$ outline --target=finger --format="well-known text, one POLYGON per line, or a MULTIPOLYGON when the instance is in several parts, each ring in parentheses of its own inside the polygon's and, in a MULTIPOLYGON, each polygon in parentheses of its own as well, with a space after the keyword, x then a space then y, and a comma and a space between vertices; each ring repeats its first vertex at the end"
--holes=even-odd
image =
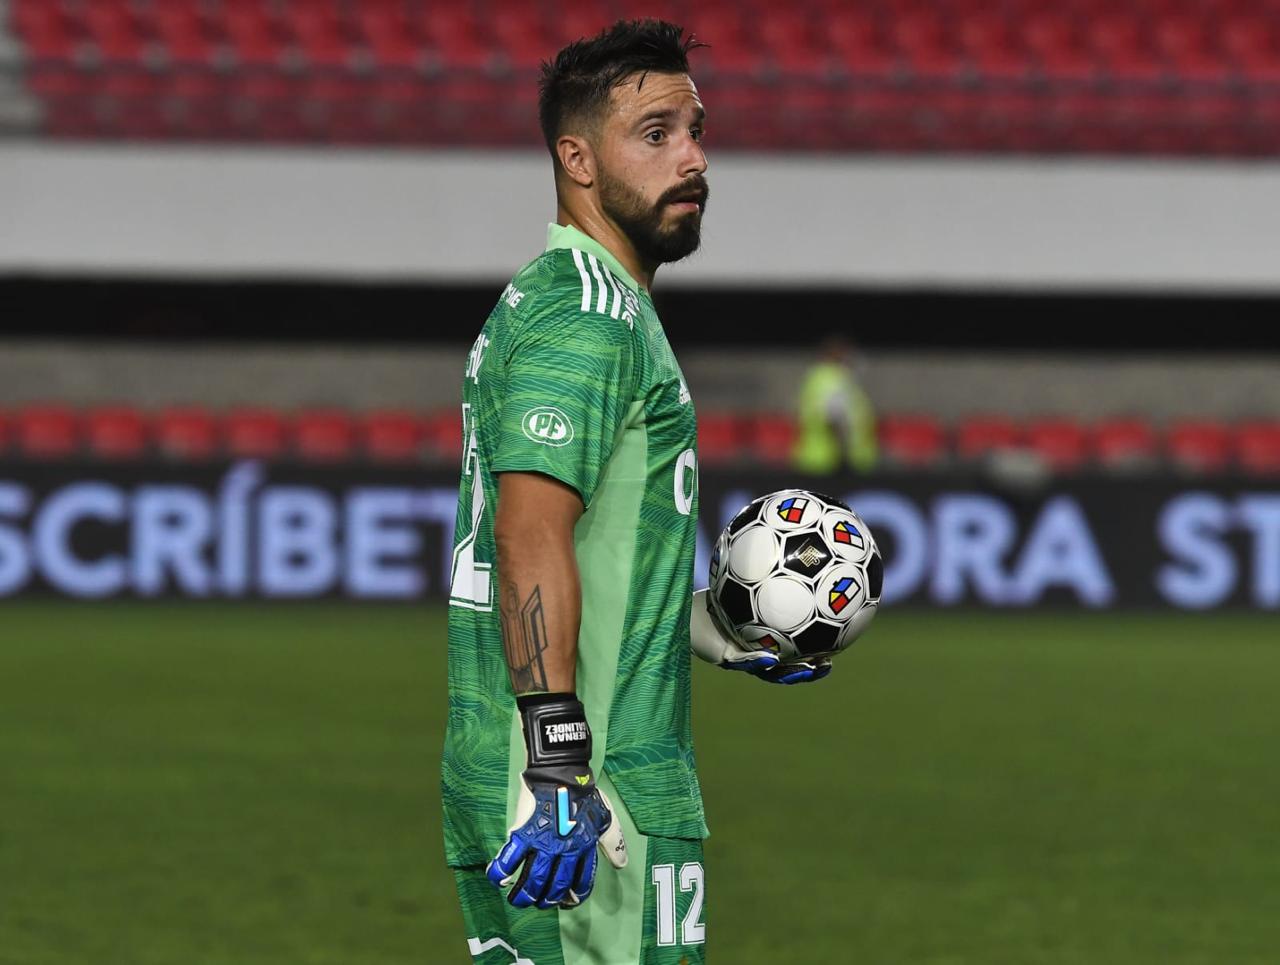
POLYGON ((567 901, 562 904, 566 907, 572 907, 584 901, 591 893, 594 887, 598 859, 596 848, 590 848, 579 863, 569 894, 567 901))
POLYGON ((609 826, 600 834, 599 843, 607 858, 614 867, 620 869, 626 867, 628 859, 627 844, 621 828, 621 823, 613 806, 608 797, 602 789, 596 788, 602 800, 609 813, 609 826))
POLYGON ((815 679, 815 668, 809 664, 797 664, 799 665, 779 666, 770 677, 774 682, 788 685, 793 684, 809 682, 815 679))
POLYGON ((555 865, 549 886, 538 907, 543 908, 548 908, 561 905, 568 897, 572 885, 575 879, 577 869, 580 863, 578 854, 570 852, 560 855, 555 865))
POLYGON ((534 851, 509 896, 509 902, 515 907, 522 908, 534 906, 541 901, 550 883, 555 856, 546 853, 534 851))
POLYGON ((528 840, 518 836, 512 835, 496 857, 491 861, 486 870, 486 874, 491 883, 500 887, 510 884, 521 864, 530 846, 528 840))
POLYGON ((758 675, 768 671, 779 665, 779 659, 771 654, 760 654, 760 655, 739 660, 728 662, 724 665, 726 669, 742 671, 758 675))

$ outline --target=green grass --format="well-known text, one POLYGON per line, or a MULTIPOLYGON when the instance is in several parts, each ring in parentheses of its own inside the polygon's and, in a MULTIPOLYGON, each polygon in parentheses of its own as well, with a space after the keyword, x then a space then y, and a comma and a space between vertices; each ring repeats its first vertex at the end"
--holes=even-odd
MULTIPOLYGON (((794 963, 1274 963, 1280 943, 1280 862, 1277 857, 1280 643, 1271 617, 930 615, 888 611, 821 686, 779 689, 699 665, 694 683, 697 751, 713 836, 707 843, 710 959, 735 965, 794 963)), ((255 965, 467 962, 460 917, 441 855, 436 771, 445 710, 443 612, 432 608, 0 604, 0 963, 255 965)))

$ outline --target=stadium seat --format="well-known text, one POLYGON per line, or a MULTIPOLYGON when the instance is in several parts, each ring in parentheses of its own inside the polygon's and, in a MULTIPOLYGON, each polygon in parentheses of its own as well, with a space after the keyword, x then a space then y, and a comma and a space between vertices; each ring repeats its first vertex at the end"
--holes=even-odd
POLYGON ((841 5, 832 9, 824 27, 825 38, 842 70, 853 78, 884 78, 896 67, 897 59, 885 34, 883 25, 875 13, 867 8, 841 5))
POLYGON ((357 426, 360 447, 369 459, 380 462, 411 462, 420 460, 423 455, 425 429, 424 420, 415 413, 401 410, 376 410, 364 414, 358 419, 357 426))
POLYGON ((1002 13, 976 12, 964 17, 959 29, 959 40, 973 71, 985 81, 995 80, 1003 82, 1021 80, 1029 75, 1031 65, 1013 33, 1009 18, 1002 13))
POLYGON ((1234 445, 1237 464, 1241 470, 1252 475, 1275 475, 1280 473, 1280 422, 1268 420, 1250 420, 1236 425, 1234 433, 1234 445))
POLYGON ((1025 436, 1027 448, 1036 454, 1054 471, 1068 471, 1081 468, 1087 461, 1089 453, 1087 432, 1083 426, 1069 418, 1049 417, 1030 421, 1025 427, 1025 436))
POLYGON ((308 67, 324 72, 351 67, 354 50, 353 38, 343 19, 341 6, 331 0, 308 0, 300 2, 285 4, 283 9, 288 18, 289 29, 297 41, 298 50, 308 67))
POLYGON ((1172 465, 1181 470, 1193 472, 1216 472, 1226 468, 1231 457, 1231 436, 1227 427, 1220 423, 1206 420, 1181 420, 1168 426, 1165 438, 1165 452, 1172 465))
POLYGON ((428 457, 441 463, 461 465, 463 442, 463 432, 461 412, 452 407, 436 411, 427 415, 424 420, 425 435, 424 433, 425 452, 428 457))
POLYGON ((796 423, 790 416, 772 413, 755 413, 746 420, 745 430, 748 454, 759 464, 770 466, 784 466, 790 464, 797 433, 796 423))
POLYGON ((164 456, 182 460, 195 460, 208 459, 218 452, 217 422, 213 414, 206 409, 194 406, 170 407, 158 413, 154 421, 153 429, 156 446, 164 456))
POLYGON ((1102 420, 1093 427, 1092 440, 1095 457, 1099 464, 1108 468, 1124 469, 1150 465, 1157 458, 1159 449, 1155 431, 1146 420, 1138 418, 1102 420))
POLYGON ((1018 447, 1021 441, 1021 433, 1017 424, 1010 418, 998 415, 982 415, 965 418, 955 427, 955 448, 958 458, 967 461, 980 460, 993 454, 1018 447))
POLYGON ((351 456, 354 450, 355 427, 351 415, 341 410, 329 409, 316 409, 297 412, 292 421, 293 452, 304 460, 319 462, 333 462, 345 460, 351 456))
POLYGON ((203 70, 213 67, 216 44, 210 31, 193 6, 179 2, 158 4, 150 8, 154 17, 152 28, 158 37, 168 64, 171 68, 194 68, 203 70))
POLYGON ((712 411, 698 414, 698 458, 701 465, 718 465, 732 462, 742 457, 745 451, 745 435, 741 418, 735 412, 721 412, 712 411))
POLYGON ((927 6, 905 12, 894 18, 892 36, 904 67, 908 72, 918 78, 931 81, 957 79, 965 69, 965 61, 961 51, 951 43, 951 31, 939 13, 927 6))
POLYGON ((84 427, 88 451, 95 456, 106 459, 126 459, 139 457, 147 451, 150 437, 148 419, 144 414, 127 405, 96 407, 84 413, 84 427))
POLYGON ((18 410, 14 417, 15 448, 21 455, 39 459, 67 457, 77 454, 81 444, 80 421, 76 412, 67 406, 57 404, 30 405, 18 410))
POLYGON ((942 425, 932 417, 920 415, 891 415, 882 418, 878 426, 879 446, 882 455, 889 464, 904 467, 917 468, 939 466, 947 459, 947 444, 946 433, 942 425))
POLYGON ((519 3, 508 3, 499 9, 491 21, 498 59, 506 70, 531 74, 538 70, 542 61, 546 59, 551 44, 544 31, 543 20, 538 10, 530 5, 519 3))
POLYGON ((285 452, 286 419, 275 410, 255 407, 239 407, 226 412, 221 419, 221 432, 227 455, 238 458, 276 458, 285 452))

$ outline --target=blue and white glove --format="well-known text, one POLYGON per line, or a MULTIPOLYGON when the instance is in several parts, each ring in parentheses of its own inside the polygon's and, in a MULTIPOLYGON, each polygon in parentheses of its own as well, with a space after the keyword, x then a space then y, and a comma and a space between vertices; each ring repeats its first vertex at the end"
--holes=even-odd
POLYGON ((525 695, 517 698, 528 756, 514 822, 508 840, 487 868, 487 878, 501 889, 515 882, 507 898, 515 908, 572 908, 584 901, 593 889, 597 866, 597 846, 616 869, 627 864, 627 852, 621 826, 605 793, 596 786, 589 763, 592 749, 591 736, 582 703, 571 693, 525 695))
POLYGON ((726 669, 745 672, 771 683, 792 684, 816 681, 826 677, 831 671, 830 658, 823 658, 812 661, 783 661, 776 655, 766 651, 744 649, 721 633, 708 610, 708 591, 704 589, 693 593, 690 629, 692 651, 702 659, 726 669))

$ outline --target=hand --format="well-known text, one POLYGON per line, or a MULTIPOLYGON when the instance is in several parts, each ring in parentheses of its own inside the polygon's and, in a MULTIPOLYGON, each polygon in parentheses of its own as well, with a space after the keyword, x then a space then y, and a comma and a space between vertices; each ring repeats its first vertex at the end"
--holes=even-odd
POLYGON ((597 866, 596 847, 600 847, 615 869, 627 864, 627 851, 620 824, 606 795, 596 786, 590 766, 591 742, 582 704, 571 693, 518 697, 530 765, 525 769, 515 819, 506 843, 487 868, 487 877, 501 889, 515 882, 507 898, 514 907, 572 908, 584 901, 593 889, 597 866))
POLYGON ((692 651, 699 657, 724 669, 743 671, 771 683, 788 684, 812 682, 826 677, 831 671, 830 657, 816 660, 784 662, 776 655, 766 651, 746 650, 720 632, 708 610, 708 590, 703 589, 693 594, 690 630, 692 651))

